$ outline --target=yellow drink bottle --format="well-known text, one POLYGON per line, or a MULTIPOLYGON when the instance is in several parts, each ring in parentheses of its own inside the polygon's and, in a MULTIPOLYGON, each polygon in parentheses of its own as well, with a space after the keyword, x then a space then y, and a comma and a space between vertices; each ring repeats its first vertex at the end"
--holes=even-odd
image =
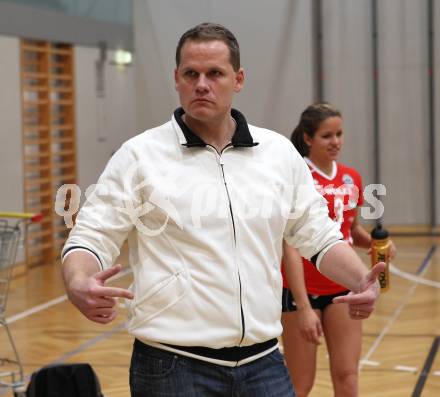
POLYGON ((379 262, 385 262, 386 266, 385 270, 379 274, 378 280, 380 285, 381 293, 388 291, 390 287, 389 260, 389 251, 390 245, 389 234, 387 230, 383 228, 380 223, 372 230, 371 235, 372 239, 371 246, 371 261, 373 266, 379 262))

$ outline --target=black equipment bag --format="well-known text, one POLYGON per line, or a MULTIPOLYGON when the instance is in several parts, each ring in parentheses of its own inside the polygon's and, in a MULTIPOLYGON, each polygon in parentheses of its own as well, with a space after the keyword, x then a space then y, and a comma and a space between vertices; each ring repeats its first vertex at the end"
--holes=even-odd
POLYGON ((30 383, 29 383, 26 394, 27 397, 104 397, 101 391, 99 381, 94 371, 90 365, 86 363, 72 364, 52 365, 44 367, 32 374, 30 383))

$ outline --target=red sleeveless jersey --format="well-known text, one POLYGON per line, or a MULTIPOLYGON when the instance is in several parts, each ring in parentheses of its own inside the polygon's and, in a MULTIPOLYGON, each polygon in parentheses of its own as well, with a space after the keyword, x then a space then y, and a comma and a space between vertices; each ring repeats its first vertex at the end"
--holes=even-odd
MULTIPOLYGON (((333 172, 331 176, 326 175, 315 166, 309 159, 305 158, 311 171, 314 181, 316 189, 321 193, 328 203, 329 216, 335 221, 339 223, 344 239, 352 245, 351 229, 356 213, 356 208, 362 205, 363 201, 362 194, 362 182, 359 173, 354 169, 335 162, 333 164, 333 172)), ((306 287, 308 294, 317 295, 329 295, 344 291, 346 288, 330 280, 319 272, 314 264, 303 258, 304 274, 306 287)), ((288 288, 287 282, 283 273, 284 287, 288 288)))

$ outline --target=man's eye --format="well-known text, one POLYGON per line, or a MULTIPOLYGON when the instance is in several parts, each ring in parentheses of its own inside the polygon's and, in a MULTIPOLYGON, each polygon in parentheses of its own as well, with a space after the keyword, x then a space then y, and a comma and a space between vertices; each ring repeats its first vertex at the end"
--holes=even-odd
POLYGON ((183 74, 188 77, 194 77, 198 74, 194 71, 190 70, 187 71, 183 74))
POLYGON ((214 77, 217 77, 221 75, 221 72, 217 70, 214 70, 210 72, 210 75, 214 77))

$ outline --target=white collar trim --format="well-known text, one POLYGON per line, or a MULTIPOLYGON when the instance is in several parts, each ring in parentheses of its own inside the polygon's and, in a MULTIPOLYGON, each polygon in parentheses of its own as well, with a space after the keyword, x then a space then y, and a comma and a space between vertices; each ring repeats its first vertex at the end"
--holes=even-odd
POLYGON ((304 159, 308 165, 312 168, 312 170, 328 180, 331 180, 335 178, 337 173, 337 165, 335 161, 332 161, 332 171, 330 175, 329 175, 325 173, 314 164, 308 157, 304 157, 304 159))

